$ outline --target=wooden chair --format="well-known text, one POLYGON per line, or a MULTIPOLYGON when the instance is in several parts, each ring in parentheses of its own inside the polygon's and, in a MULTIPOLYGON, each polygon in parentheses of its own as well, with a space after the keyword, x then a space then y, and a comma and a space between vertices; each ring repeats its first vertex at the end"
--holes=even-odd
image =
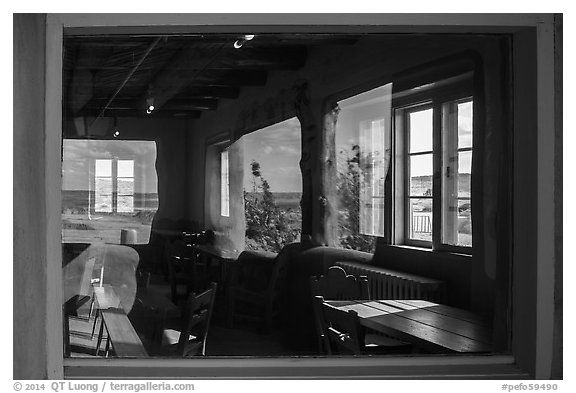
MULTIPOLYGON (((70 323, 69 321, 70 317, 79 317, 78 313, 79 309, 90 301, 93 302, 93 294, 91 284, 92 276, 96 259, 95 257, 92 257, 87 260, 80 280, 80 284, 78 290, 78 294, 74 295, 63 304, 64 337, 64 352, 66 356, 70 355, 70 323)), ((90 306, 89 312, 87 320, 89 321, 92 311, 92 306, 90 306)))
MULTIPOLYGON (((261 288, 250 287, 250 282, 236 282, 233 277, 227 289, 227 323, 229 327, 233 327, 235 317, 251 318, 263 323, 263 329, 265 332, 271 329, 274 317, 279 314, 286 281, 287 269, 287 265, 291 249, 295 248, 296 244, 292 244, 284 247, 272 261, 266 259, 266 257, 261 257, 260 264, 263 271, 268 268, 270 272, 265 285, 261 288), (248 310, 253 310, 260 311, 260 313, 249 313, 248 310)), ((251 254, 245 250, 234 264, 241 265, 240 261, 251 254)))
POLYGON ((205 288, 204 282, 206 281, 206 272, 198 264, 198 259, 194 257, 193 252, 187 247, 183 241, 174 241, 167 246, 168 267, 171 292, 171 298, 174 303, 178 303, 186 299, 191 292, 198 291, 205 288))
POLYGON ((165 355, 169 355, 181 357, 186 357, 198 355, 205 355, 206 342, 211 320, 217 287, 216 283, 212 282, 207 290, 197 296, 192 294, 188 297, 184 315, 181 320, 180 327, 176 329, 172 329, 168 328, 163 330, 161 353, 165 355))
POLYGON ((357 313, 353 310, 343 311, 324 302, 324 298, 320 296, 316 296, 314 300, 318 305, 322 312, 322 317, 321 322, 325 330, 331 354, 334 351, 341 355, 350 353, 354 355, 404 353, 411 351, 411 345, 385 336, 374 334, 365 334, 364 330, 360 323, 357 313))
POLYGON ((312 276, 310 282, 311 291, 313 296, 321 295, 330 300, 342 300, 359 299, 370 300, 368 281, 365 276, 356 277, 352 275, 348 275, 342 267, 338 266, 331 266, 328 270, 326 275, 318 277, 312 276))
POLYGON ((326 299, 335 300, 370 299, 368 281, 366 277, 362 276, 357 279, 355 276, 347 275, 343 268, 336 266, 331 266, 325 276, 316 277, 314 276, 310 277, 310 288, 312 296, 316 330, 318 342, 318 348, 321 353, 331 354, 331 349, 327 335, 326 329, 322 321, 322 310, 320 304, 314 300, 314 296, 321 296, 326 299))

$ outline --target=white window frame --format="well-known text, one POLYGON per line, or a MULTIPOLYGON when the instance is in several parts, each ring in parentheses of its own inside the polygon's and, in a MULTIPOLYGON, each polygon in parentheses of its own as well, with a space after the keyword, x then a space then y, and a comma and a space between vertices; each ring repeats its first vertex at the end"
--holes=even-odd
MULTIPOLYGON (((432 196, 412 196, 410 190, 410 158, 426 155, 432 155, 432 162, 435 163, 436 152, 434 140, 434 126, 432 132, 432 146, 431 150, 420 151, 416 152, 410 152, 410 139, 408 132, 410 125, 409 117, 411 113, 429 109, 433 109, 433 124, 434 122, 434 107, 429 103, 399 109, 403 118, 403 128, 396 130, 397 135, 396 140, 403 138, 404 140, 402 144, 403 148, 401 155, 403 159, 403 165, 404 171, 402 179, 404 190, 402 200, 397 202, 403 206, 403 215, 392 218, 396 221, 402 221, 404 244, 420 247, 430 248, 432 245, 432 241, 421 240, 411 238, 409 234, 412 224, 410 221, 411 216, 410 211, 410 203, 411 199, 430 199, 432 202, 432 212, 435 211, 436 188, 434 183, 433 186, 432 196)), ((433 223, 435 215, 433 213, 432 218, 431 232, 433 237, 434 231, 434 227, 433 223)), ((432 171, 434 180, 434 168, 432 171)))
POLYGON ((135 191, 135 167, 136 161, 133 159, 118 158, 115 159, 116 163, 115 184, 116 182, 116 195, 115 206, 116 212, 123 213, 134 213, 135 191), (128 211, 118 212, 118 201, 119 197, 124 197, 128 196, 132 198, 132 209, 128 211), (118 169, 120 161, 127 161, 132 162, 132 176, 119 176, 118 169), (131 194, 121 194, 118 185, 118 179, 132 179, 132 190, 131 194))
MULTIPOLYGON (((442 241, 442 220, 443 216, 442 197, 443 193, 442 176, 443 139, 442 120, 443 107, 445 104, 469 101, 473 101, 473 97, 468 92, 454 93, 439 95, 432 94, 432 98, 415 100, 415 102, 394 107, 394 141, 395 159, 393 163, 395 176, 394 180, 396 192, 393 196, 394 213, 392 218, 394 231, 394 244, 411 246, 439 251, 446 251, 470 255, 472 254, 472 247, 447 244, 442 241), (432 150, 411 153, 408 133, 410 113, 427 109, 433 109, 432 150), (433 168, 432 173, 432 196, 410 196, 410 157, 432 153, 433 168), (410 199, 432 199, 432 237, 430 241, 410 238, 410 199)), ((472 151, 472 147, 457 150, 472 151)), ((472 194, 468 199, 472 200, 472 194)))
MULTIPOLYGON (((472 96, 463 98, 451 100, 442 104, 442 119, 441 134, 442 138, 441 145, 441 155, 440 159, 441 163, 440 171, 441 179, 441 195, 440 208, 441 232, 439 238, 439 247, 444 250, 468 254, 471 253, 472 245, 467 246, 449 243, 445 239, 446 234, 458 239, 458 213, 459 209, 458 205, 460 200, 468 200, 470 205, 472 205, 472 194, 471 189, 469 197, 460 197, 458 194, 458 176, 455 177, 456 181, 456 194, 454 198, 456 202, 456 218, 455 227, 450 225, 446 225, 445 221, 449 215, 449 207, 445 205, 450 204, 445 198, 448 191, 447 170, 452 167, 447 166, 446 159, 446 145, 451 145, 456 157, 456 168, 458 165, 458 159, 459 153, 466 152, 472 153, 474 147, 472 142, 470 146, 464 147, 458 147, 458 128, 448 130, 446 126, 447 121, 446 116, 446 110, 449 105, 452 109, 460 104, 470 102, 473 106, 474 100, 472 96)), ((460 171, 455 170, 451 170, 451 175, 460 171)), ((458 122, 458 118, 454 119, 457 127, 458 122)), ((473 115, 472 117, 472 128, 474 123, 473 115)), ((472 228, 472 237, 474 234, 474 228, 472 228)))
POLYGON ((230 217, 230 177, 229 154, 229 150, 226 148, 219 152, 220 160, 220 209, 222 217, 230 217))
MULTIPOLYGON (((90 182, 94 181, 94 212, 97 213, 114 213, 116 209, 114 208, 116 207, 114 195, 115 185, 114 175, 115 171, 115 160, 110 158, 104 159, 94 159, 94 179, 89 179, 90 182), (110 211, 102 210, 97 208, 96 202, 100 194, 98 193, 96 185, 98 184, 98 179, 109 179, 111 184, 110 197, 110 211), (106 161, 110 162, 110 174, 106 176, 99 176, 97 172, 98 165, 98 161, 106 161)), ((109 194, 102 194, 107 196, 109 194)))
POLYGON ((94 209, 95 213, 134 213, 134 199, 135 179, 134 170, 135 160, 132 158, 121 158, 115 157, 113 158, 94 159, 94 164, 96 167, 96 161, 110 161, 111 167, 111 171, 110 176, 97 176, 95 169, 94 172, 94 179, 90 179, 91 182, 94 181, 94 185, 93 189, 95 190, 94 209), (98 178, 111 180, 111 212, 96 209, 96 203, 97 193, 95 185, 98 178), (133 164, 133 172, 131 177, 123 176, 118 176, 118 165, 119 161, 131 161, 133 164), (131 196, 133 201, 132 210, 120 212, 118 210, 118 196, 131 196), (132 194, 119 194, 118 179, 133 179, 132 194))

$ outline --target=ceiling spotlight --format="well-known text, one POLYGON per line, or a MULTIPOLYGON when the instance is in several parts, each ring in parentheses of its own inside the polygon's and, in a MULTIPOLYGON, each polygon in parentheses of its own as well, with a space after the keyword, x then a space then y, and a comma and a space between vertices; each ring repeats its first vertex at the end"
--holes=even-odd
POLYGON ((113 126, 113 137, 116 138, 120 135, 120 134, 117 123, 117 117, 114 117, 113 126))
POLYGON ((149 114, 153 112, 155 108, 154 103, 154 97, 150 96, 146 99, 147 107, 147 113, 149 114))
POLYGON ((244 43, 251 40, 256 36, 254 35, 244 35, 244 37, 235 41, 234 44, 234 48, 238 49, 242 47, 244 43))

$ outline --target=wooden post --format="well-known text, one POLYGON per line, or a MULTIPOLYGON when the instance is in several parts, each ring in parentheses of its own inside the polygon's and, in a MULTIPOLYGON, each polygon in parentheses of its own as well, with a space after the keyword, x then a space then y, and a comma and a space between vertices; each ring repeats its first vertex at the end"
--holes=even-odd
POLYGON ((296 93, 295 100, 295 107, 296 113, 301 125, 301 156, 300 165, 302 176, 302 185, 301 210, 302 218, 301 241, 304 245, 313 245, 313 230, 312 226, 313 218, 313 171, 315 166, 315 162, 314 158, 316 150, 316 144, 318 129, 310 104, 308 85, 307 81, 295 86, 296 93))
POLYGON ((336 163, 335 140, 335 128, 339 109, 335 104, 324 105, 318 100, 311 100, 309 85, 306 81, 296 86, 295 108, 297 116, 301 124, 302 134, 302 157, 300 163, 303 181, 303 187, 301 204, 302 212, 302 244, 335 246, 337 222, 336 207, 336 163))
POLYGON ((338 208, 337 189, 337 169, 335 139, 336 133, 336 125, 340 109, 336 103, 331 102, 324 106, 322 127, 321 134, 322 141, 320 159, 321 159, 320 172, 322 188, 322 193, 320 197, 320 225, 319 232, 321 232, 324 239, 324 244, 331 246, 336 246, 338 218, 337 215, 338 208))

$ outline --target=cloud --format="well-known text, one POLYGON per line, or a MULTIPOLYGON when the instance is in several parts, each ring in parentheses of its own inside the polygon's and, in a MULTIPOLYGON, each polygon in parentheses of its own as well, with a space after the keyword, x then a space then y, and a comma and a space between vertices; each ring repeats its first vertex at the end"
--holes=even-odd
POLYGON ((274 148, 271 146, 264 146, 261 150, 263 154, 268 155, 272 154, 274 152, 274 148))
POLYGON ((282 153, 290 155, 300 155, 300 147, 288 146, 281 145, 283 146, 278 146, 277 148, 280 153, 282 153))

